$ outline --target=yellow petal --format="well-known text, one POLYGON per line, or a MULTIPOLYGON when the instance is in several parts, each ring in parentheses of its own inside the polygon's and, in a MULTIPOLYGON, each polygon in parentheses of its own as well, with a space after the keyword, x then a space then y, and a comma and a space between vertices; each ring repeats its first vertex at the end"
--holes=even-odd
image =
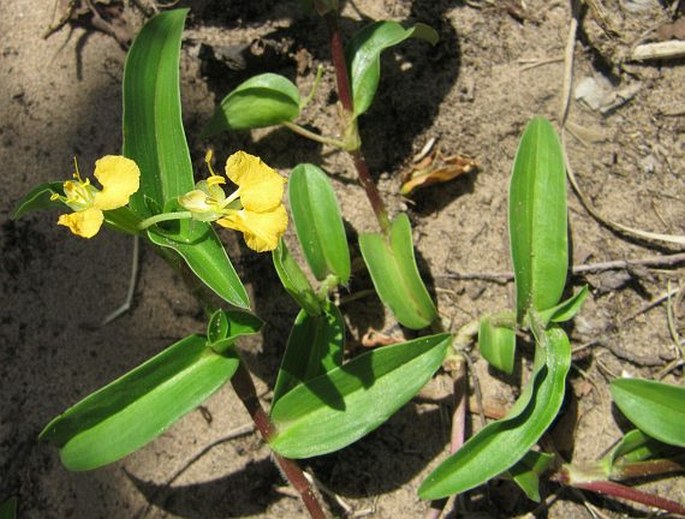
POLYGON ((110 210, 122 207, 127 204, 130 196, 139 189, 140 175, 140 171, 137 165, 134 161, 122 156, 107 155, 96 161, 94 175, 103 187, 102 191, 96 193, 93 205, 97 208, 103 210, 110 210))
POLYGON ((280 205, 284 190, 285 179, 273 169, 268 166, 258 157, 239 151, 229 157, 226 164, 226 175, 233 182, 238 185, 241 202, 245 210, 258 212, 271 211, 280 205))
POLYGON ((258 252, 270 251, 276 249, 280 237, 284 234, 287 227, 287 214, 284 206, 280 205, 274 210, 269 212, 259 213, 244 210, 238 211, 223 218, 216 222, 223 227, 231 228, 243 232, 245 241, 250 248, 258 252))
POLYGON ((91 238, 96 235, 101 227, 104 220, 103 212, 99 209, 95 208, 87 208, 89 209, 68 214, 61 215, 58 220, 58 224, 68 227, 73 233, 84 238, 91 238))

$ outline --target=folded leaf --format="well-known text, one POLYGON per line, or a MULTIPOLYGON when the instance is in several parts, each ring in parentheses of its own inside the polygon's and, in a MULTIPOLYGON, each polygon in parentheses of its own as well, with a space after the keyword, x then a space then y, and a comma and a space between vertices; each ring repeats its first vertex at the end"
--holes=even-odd
POLYGON ((350 275, 350 256, 344 227, 340 210, 335 193, 328 177, 319 167, 312 164, 298 164, 291 173, 288 185, 288 193, 294 225, 307 262, 318 280, 323 280, 330 274, 337 276, 341 284, 346 284, 350 275))
POLYGON ((224 248, 214 230, 209 224, 203 222, 183 220, 178 222, 174 230, 164 230, 158 227, 148 229, 147 234, 151 242, 161 247, 172 249, 180 255, 195 275, 206 285, 227 302, 238 307, 249 309, 250 305, 248 294, 236 272, 224 248))
POLYGON ((300 96, 297 87, 288 79, 280 75, 272 73, 265 73, 253 77, 242 83, 222 100, 213 117, 204 131, 204 135, 210 136, 225 130, 241 130, 271 126, 296 119, 300 110, 300 96))
POLYGON ((123 82, 123 154, 137 163, 141 171, 140 188, 131 198, 130 206, 141 218, 152 215, 144 198, 149 198, 159 207, 165 207, 167 202, 193 189, 194 185, 192 165, 182 123, 179 78, 179 63, 181 39, 187 9, 179 9, 160 13, 147 22, 135 40, 129 51, 125 66, 123 82))
POLYGON ((651 380, 622 378, 611 382, 611 392, 615 403, 624 415, 644 433, 664 443, 681 447, 685 447, 685 393, 685 387, 668 384, 651 380))
POLYGON ((271 447, 281 455, 292 458, 304 458, 331 452, 345 447, 379 426, 419 391, 440 366, 452 341, 451 334, 441 334, 422 338, 400 344, 378 348, 358 356, 344 365, 294 388, 277 401, 271 411, 271 417, 278 432, 270 442, 271 447))
POLYGON ((538 117, 529 123, 521 139, 514 163, 510 186, 509 205, 509 228, 512 259, 515 273, 517 317, 521 323, 530 306, 540 313, 556 305, 561 297, 566 280, 568 257, 565 165, 560 142, 551 124, 546 119, 538 117))
POLYGON ((439 38, 437 32, 427 25, 419 23, 408 29, 403 28, 399 23, 392 21, 378 21, 357 32, 350 42, 346 50, 348 64, 349 68, 355 116, 359 116, 368 110, 374 98, 380 79, 380 54, 386 49, 398 44, 411 37, 423 39, 432 45, 436 44, 439 38))
POLYGON ((420 329, 429 325, 438 317, 437 310, 419 274, 414 255, 414 251, 409 220, 406 214, 401 214, 393 220, 389 238, 380 233, 366 233, 359 236, 360 249, 376 290, 384 304, 388 306, 400 323, 408 328, 420 329))
POLYGON ((305 382, 324 374, 342 365, 345 335, 344 330, 345 326, 343 318, 335 304, 329 304, 327 309, 321 314, 317 316, 310 315, 303 310, 298 314, 290 334, 275 386, 273 399, 274 403, 298 384, 305 382))
POLYGON ((543 332, 545 344, 536 346, 534 370, 531 378, 518 399, 505 418, 489 424, 468 441, 428 476, 419 489, 421 499, 437 499, 474 488, 509 469, 531 449, 556 417, 564 397, 566 376, 570 367, 571 357, 570 343, 562 330, 555 328, 543 332))
POLYGON ((63 464, 70 470, 90 470, 115 461, 138 449, 159 435, 182 416, 196 407, 232 377, 238 366, 238 360, 234 353, 218 354, 206 347, 206 338, 194 335, 181 340, 125 375, 89 396, 50 422, 41 433, 40 437, 58 446, 63 464))

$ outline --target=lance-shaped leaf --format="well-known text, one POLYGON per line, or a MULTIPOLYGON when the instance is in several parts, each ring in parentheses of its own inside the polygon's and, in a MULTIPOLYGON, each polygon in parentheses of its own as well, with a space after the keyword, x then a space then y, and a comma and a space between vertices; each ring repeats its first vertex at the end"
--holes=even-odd
POLYGON ((291 255, 283 239, 281 239, 277 248, 273 251, 272 255, 275 268, 281 282, 285 289, 306 312, 313 316, 321 315, 322 310, 321 305, 315 294, 313 289, 306 276, 298 264, 291 255))
MULTIPOLYGON (((123 82, 124 114, 123 136, 124 140, 124 155, 136 161, 141 171, 141 188, 130 200, 130 206, 139 216, 147 216, 164 208, 170 210, 175 206, 177 197, 194 189, 193 171, 182 122, 179 80, 179 60, 182 31, 187 9, 180 9, 159 14, 146 23, 129 51, 126 63, 123 82)), ((148 238, 157 245, 175 250, 186 262, 192 271, 209 287, 229 303, 241 307, 249 307, 248 296, 217 235, 206 222, 184 222, 177 225, 174 231, 166 232, 160 227, 148 230, 148 238)))
POLYGON ((406 214, 401 214, 392 222, 391 231, 387 237, 380 233, 368 233, 360 235, 359 242, 362 255, 370 273, 374 286, 384 304, 388 306, 400 323, 408 328, 419 329, 426 327, 438 317, 437 310, 419 274, 414 254, 410 223, 406 214))
POLYGON ((129 50, 125 66, 123 82, 123 148, 125 156, 134 160, 141 170, 140 189, 131 198, 129 206, 142 217, 150 216, 149 208, 144 199, 149 198, 159 207, 165 207, 167 202, 193 189, 194 185, 192 166, 182 122, 179 77, 179 62, 181 39, 187 8, 160 13, 146 23, 129 50))
POLYGON ((310 268, 318 280, 323 280, 330 274, 336 275, 341 284, 346 284, 350 275, 350 258, 346 235, 338 203, 332 186, 326 174, 318 167, 312 164, 298 164, 291 173, 288 185, 288 195, 293 220, 298 238, 310 268))
POLYGON ((158 227, 148 229, 147 234, 151 242, 161 247, 172 249, 180 255, 195 275, 206 285, 227 302, 238 307, 246 308, 250 307, 249 297, 224 248, 214 230, 209 224, 203 222, 183 220, 178 222, 169 229, 158 227))
POLYGON ((685 387, 673 385, 651 380, 622 378, 611 382, 611 392, 615 403, 624 415, 643 432, 656 439, 667 444, 681 447, 685 447, 685 393, 685 387))
POLYGON ((253 77, 242 83, 224 98, 204 132, 208 136, 227 130, 240 130, 270 126, 293 120, 299 115, 300 107, 300 95, 296 86, 288 79, 280 75, 272 73, 265 73, 253 77))
POLYGON ((545 345, 537 345, 533 374, 518 400, 504 418, 488 425, 468 441, 428 476, 419 489, 419 496, 424 499, 437 499, 471 489, 506 471, 521 459, 535 444, 556 417, 564 397, 566 376, 570 367, 571 355, 570 343, 564 332, 556 327, 543 332, 545 345))
POLYGON ((511 178, 509 202, 509 228, 512 259, 515 273, 517 316, 520 323, 530 307, 540 312, 555 306, 561 297, 566 280, 568 257, 565 165, 559 140, 550 122, 543 118, 535 118, 527 126, 518 148, 511 178))
POLYGON ((401 24, 393 21, 378 21, 357 32, 353 37, 346 50, 350 76, 355 116, 359 116, 368 110, 374 98, 380 79, 380 55, 386 49, 396 45, 411 37, 422 39, 428 42, 432 45, 436 44, 439 38, 437 32, 427 25, 420 23, 406 30, 401 24))
POLYGON ((89 470, 111 463, 138 449, 159 435, 182 416, 197 406, 231 378, 236 369, 239 361, 233 353, 221 355, 206 347, 206 337, 192 335, 178 342, 117 380, 92 394, 51 421, 39 436, 60 448, 60 456, 64 465, 71 470, 89 470))
POLYGON ((479 349, 484 358, 492 365, 496 368, 510 374, 513 372, 516 347, 516 335, 514 327, 516 323, 504 324, 498 322, 497 316, 489 316, 481 319, 480 322, 478 338, 479 349))
POLYGON ((317 316, 309 315, 304 309, 298 314, 290 334, 274 390, 273 403, 277 402, 280 398, 297 385, 322 375, 340 366, 343 360, 344 334, 344 322, 339 310, 335 305, 329 304, 327 309, 321 314, 317 316))
POLYGON ((346 364, 296 387, 280 398, 272 408, 271 417, 278 431, 270 443, 271 447, 281 455, 292 458, 303 458, 329 453, 347 446, 382 424, 405 403, 418 392, 440 366, 452 341, 451 334, 442 334, 422 338, 400 344, 378 348, 358 356, 346 364))

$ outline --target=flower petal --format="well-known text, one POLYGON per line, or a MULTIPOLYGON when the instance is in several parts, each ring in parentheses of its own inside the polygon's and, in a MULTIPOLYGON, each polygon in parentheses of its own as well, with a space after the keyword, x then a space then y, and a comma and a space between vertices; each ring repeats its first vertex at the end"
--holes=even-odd
POLYGON ((91 238, 97 234, 103 224, 104 218, 103 212, 99 209, 95 208, 89 208, 82 211, 61 215, 58 220, 58 224, 68 227, 73 234, 86 238, 91 238))
POLYGON ((140 177, 140 171, 136 163, 132 160, 122 156, 107 155, 96 161, 94 175, 104 188, 95 195, 93 206, 102 210, 110 210, 122 207, 127 204, 130 196, 139 189, 140 177))
POLYGON ((238 185, 242 205, 249 211, 265 212, 273 210, 280 204, 283 196, 286 179, 267 165, 258 157, 240 151, 231 155, 226 162, 226 175, 233 182, 238 185))
POLYGON ((276 249, 280 237, 284 234, 287 227, 287 215, 284 205, 279 205, 275 210, 267 212, 259 213, 243 210, 238 211, 223 218, 216 222, 223 227, 231 228, 243 232, 248 247, 258 252, 270 251, 276 249))

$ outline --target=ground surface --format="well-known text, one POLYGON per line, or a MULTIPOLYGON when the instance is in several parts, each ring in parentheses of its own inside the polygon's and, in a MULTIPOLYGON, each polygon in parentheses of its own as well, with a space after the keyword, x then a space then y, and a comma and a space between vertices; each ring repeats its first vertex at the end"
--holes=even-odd
MULTIPOLYGON (((0 157, 5 170, 0 188, 0 280, 4 304, 0 324, 0 498, 18 495, 20 517, 302 517, 300 501, 279 490, 283 483, 258 435, 250 434, 220 443, 228 433, 251 422, 231 390, 225 388, 146 448, 109 467, 89 473, 70 473, 61 467, 56 449, 36 441, 39 431, 54 415, 181 337, 204 329, 201 311, 180 281, 152 251, 144 251, 133 311, 104 328, 96 324, 123 300, 128 282, 132 240, 106 231, 88 243, 53 225, 57 215, 44 213, 14 223, 8 216, 16 200, 37 183, 65 178, 75 154, 85 172, 99 156, 120 151, 121 79, 125 53, 111 36, 67 27, 44 41, 41 36, 53 18, 52 2, 9 0, 0 3, 0 32, 3 36, 0 64, 0 157), (219 443, 190 464, 212 442, 219 443)), ((409 210, 422 269, 438 299, 440 311, 455 329, 480 315, 512 307, 511 284, 449 278, 449 272, 509 271, 506 219, 507 182, 518 138, 528 118, 540 113, 559 123, 566 37, 571 18, 568 3, 529 0, 521 18, 510 2, 408 1, 362 0, 344 5, 343 29, 348 36, 367 18, 429 23, 442 37, 436 48, 412 41, 385 55, 379 97, 361 124, 365 153, 390 208, 409 210), (478 159, 480 170, 449 183, 417 192, 409 202, 399 196, 400 174, 432 137, 445 155, 460 154, 478 159), (524 70, 522 60, 549 60, 534 68, 524 70)), ((623 225, 676 235, 685 233, 685 69, 682 62, 617 65, 641 36, 669 19, 658 3, 603 1, 616 36, 609 38, 591 12, 585 13, 575 48, 574 88, 585 78, 595 78, 608 92, 634 90, 632 99, 603 115, 572 100, 569 119, 579 138, 567 135, 567 154, 583 190, 602 215, 623 225)), ((320 62, 328 71, 319 93, 301 121, 324 133, 336 133, 336 114, 324 27, 315 16, 305 16, 298 2, 265 0, 222 10, 223 1, 192 1, 182 60, 184 116, 198 172, 207 144, 196 137, 219 98, 249 75, 269 70, 289 75, 306 93, 320 62), (199 66, 200 44, 246 46, 258 38, 281 44, 276 56, 251 59, 243 71, 222 70, 216 62, 199 66)), ((570 383, 573 396, 554 435, 561 452, 575 461, 592 460, 613 444, 627 424, 611 406, 607 381, 624 372, 653 378, 675 357, 663 304, 641 313, 640 309, 680 282, 683 270, 675 267, 572 277, 574 289, 588 282, 593 292, 570 332, 575 348, 599 337, 601 341, 577 353, 570 383)), ((364 517, 420 517, 427 507, 415 494, 419 482, 446 455, 448 399, 408 404, 388 424, 344 451, 310 462, 316 475, 364 517)), ((212 142, 221 158, 239 148, 258 154, 285 173, 298 162, 316 162, 332 172, 350 234, 374 229, 372 214, 347 158, 279 129, 222 137, 212 142)), ((273 384, 285 335, 297 309, 279 289, 268 255, 256 257, 232 234, 225 235, 229 250, 249 288, 258 314, 268 322, 262 339, 243 345, 263 393, 273 384)), ((644 257, 678 251, 677 247, 629 239, 596 223, 573 194, 569 197, 574 264, 644 257)), ((493 516, 591 517, 580 496, 562 491, 551 507, 539 510, 510 484, 494 483, 468 497, 465 509, 493 516)), ((369 297, 347 304, 349 341, 354 346, 369 326, 393 331, 379 304, 369 297)), ((527 369, 529 350, 523 368, 509 381, 490 372, 482 361, 475 362, 486 401, 504 407, 516 397, 507 382, 517 382, 527 369)), ((685 482, 675 477, 647 487, 673 499, 685 503, 685 482)), ((612 506, 596 497, 587 498, 611 517, 644 515, 643 510, 612 506)), ((126 8, 132 33, 142 20, 139 10, 126 8)), ((351 287, 353 293, 371 286, 360 272, 351 287)), ((676 383, 683 373, 675 369, 664 379, 676 383)), ((545 496, 559 490, 553 485, 543 486, 545 496)))

